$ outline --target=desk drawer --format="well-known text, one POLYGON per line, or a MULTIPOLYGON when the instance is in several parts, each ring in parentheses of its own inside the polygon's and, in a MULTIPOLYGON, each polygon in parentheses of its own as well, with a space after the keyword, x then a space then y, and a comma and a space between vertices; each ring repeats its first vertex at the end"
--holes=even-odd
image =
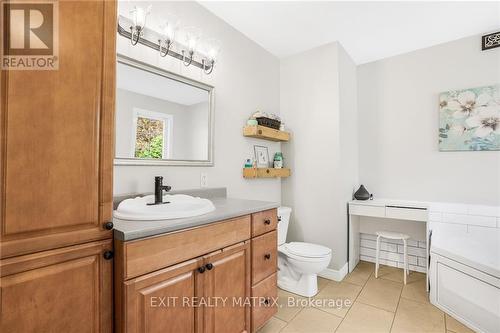
POLYGON ((350 204, 349 207, 349 213, 353 215, 367 216, 378 217, 385 217, 385 212, 386 214, 385 207, 383 206, 374 206, 362 205, 350 204))
POLYGON ((419 221, 427 221, 428 214, 426 209, 422 209, 407 207, 391 207, 387 206, 385 210, 386 217, 389 218, 408 220, 419 221))
POLYGON ((277 268, 277 231, 273 231, 252 239, 252 286, 270 275, 276 272, 277 268))

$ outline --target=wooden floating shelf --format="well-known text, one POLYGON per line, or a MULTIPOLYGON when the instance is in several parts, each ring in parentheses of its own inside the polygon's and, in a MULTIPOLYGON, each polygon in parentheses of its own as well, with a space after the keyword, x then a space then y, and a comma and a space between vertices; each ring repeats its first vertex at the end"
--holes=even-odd
POLYGON ((277 177, 282 178, 289 177, 291 173, 290 169, 288 168, 244 168, 243 171, 243 177, 246 178, 275 178, 277 177))
POLYGON ((285 142, 289 141, 290 137, 290 133, 288 132, 282 131, 259 125, 253 126, 245 126, 243 129, 243 135, 247 137, 259 138, 261 139, 279 142, 285 142))

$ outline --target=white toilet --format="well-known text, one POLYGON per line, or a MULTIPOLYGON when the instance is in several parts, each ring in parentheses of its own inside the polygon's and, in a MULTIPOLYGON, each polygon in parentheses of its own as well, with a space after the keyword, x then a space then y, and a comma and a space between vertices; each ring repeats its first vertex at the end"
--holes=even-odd
POLYGON ((317 294, 318 290, 317 283, 317 274, 326 268, 330 262, 332 254, 330 248, 315 244, 300 242, 295 242, 285 243, 291 212, 291 208, 287 207, 278 207, 278 287, 284 290, 307 297, 311 297, 317 294))

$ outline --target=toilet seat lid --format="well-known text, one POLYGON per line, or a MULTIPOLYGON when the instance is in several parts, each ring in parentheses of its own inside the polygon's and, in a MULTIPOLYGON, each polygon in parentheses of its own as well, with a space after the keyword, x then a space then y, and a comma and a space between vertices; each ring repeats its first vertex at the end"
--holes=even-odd
POLYGON ((292 254, 296 255, 296 256, 312 258, 325 257, 331 253, 331 249, 320 245, 302 242, 292 242, 286 244, 286 249, 292 254))

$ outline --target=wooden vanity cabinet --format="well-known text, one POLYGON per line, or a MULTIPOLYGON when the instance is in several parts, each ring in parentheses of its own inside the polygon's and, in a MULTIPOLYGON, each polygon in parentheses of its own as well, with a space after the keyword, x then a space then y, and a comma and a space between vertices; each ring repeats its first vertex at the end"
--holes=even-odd
POLYGON ((196 319, 201 314, 202 308, 186 306, 190 301, 203 296, 204 275, 197 270, 203 266, 203 258, 197 258, 136 278, 132 279, 123 283, 123 295, 124 325, 120 328, 125 332, 201 332, 201 327, 196 319))
MULTIPOLYGON (((118 332, 136 333, 155 332, 235 333, 255 330, 252 325, 252 312, 254 308, 252 300, 252 277, 254 268, 261 271, 261 267, 252 267, 252 216, 248 215, 212 224, 132 241, 115 241, 115 327, 118 332)), ((263 278, 262 287, 256 289, 256 296, 273 297, 277 294, 276 284, 272 279, 276 277, 276 267, 271 269, 267 266, 266 271, 269 276, 263 278)), ((260 326, 276 312, 276 307, 270 303, 259 306, 258 317, 253 322, 260 326)), ((272 231, 265 248, 271 249, 274 257, 277 244, 272 231)))
POLYGON ((204 295, 207 299, 217 302, 205 308, 203 331, 207 333, 232 332, 249 332, 251 324, 249 299, 251 295, 250 286, 250 277, 251 273, 250 258, 250 245, 248 240, 246 242, 235 245, 204 257, 205 266, 208 270, 205 272, 204 295))

